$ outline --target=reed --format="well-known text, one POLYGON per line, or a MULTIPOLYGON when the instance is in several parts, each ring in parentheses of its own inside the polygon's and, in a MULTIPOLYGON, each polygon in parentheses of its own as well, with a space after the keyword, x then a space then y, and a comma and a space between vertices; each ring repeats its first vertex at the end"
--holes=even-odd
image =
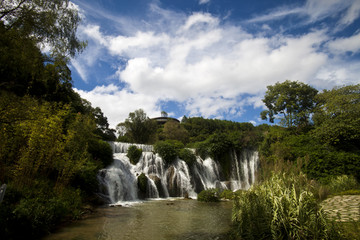
POLYGON ((328 221, 316 198, 307 185, 305 174, 293 175, 274 173, 270 178, 259 185, 252 187, 249 191, 245 191, 236 196, 234 202, 232 219, 234 224, 236 234, 239 239, 335 239, 339 239, 340 235, 334 228, 332 224, 328 221))

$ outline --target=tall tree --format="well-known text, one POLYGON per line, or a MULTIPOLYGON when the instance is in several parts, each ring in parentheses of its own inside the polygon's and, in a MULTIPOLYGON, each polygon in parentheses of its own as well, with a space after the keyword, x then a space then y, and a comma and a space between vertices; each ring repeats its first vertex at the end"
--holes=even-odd
MULTIPOLYGON (((129 117, 126 119, 124 123, 122 123, 118 124, 118 129, 122 129, 122 131, 125 130, 127 136, 129 137, 130 141, 137 143, 150 143, 151 139, 151 138, 155 133, 157 128, 157 124, 153 120, 149 119, 143 109, 139 109, 135 111, 130 113, 129 112, 129 117)), ((119 134, 123 135, 123 132, 119 134)))
POLYGON ((31 37, 36 43, 51 47, 53 56, 55 58, 71 57, 84 48, 86 44, 77 38, 76 33, 80 20, 80 16, 76 7, 76 5, 67 0, 2 0, 0 4, 0 19, 4 24, 7 30, 15 29, 25 36, 31 37))
POLYGON ((282 83, 277 83, 274 85, 267 86, 267 90, 263 101, 268 109, 262 112, 261 113, 261 118, 264 120, 268 119, 272 124, 277 116, 281 119, 280 123, 284 126, 288 127, 308 125, 310 120, 310 116, 315 106, 315 101, 314 99, 318 91, 312 87, 308 85, 301 82, 295 81, 291 81, 287 80, 282 83))

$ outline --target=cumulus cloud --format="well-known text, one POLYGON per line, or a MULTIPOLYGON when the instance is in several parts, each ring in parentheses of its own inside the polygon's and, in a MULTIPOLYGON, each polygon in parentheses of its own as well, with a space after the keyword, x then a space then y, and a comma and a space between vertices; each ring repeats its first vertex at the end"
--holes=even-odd
MULTIPOLYGON (((86 66, 91 69, 95 61, 103 55, 110 55, 114 58, 126 58, 125 64, 119 64, 110 75, 116 75, 118 83, 97 87, 90 91, 77 90, 81 96, 92 102, 94 106, 100 106, 113 126, 125 119, 129 112, 142 108, 150 115, 155 116, 159 115, 161 102, 172 101, 179 103, 184 107, 187 115, 221 118, 225 116, 241 116, 248 105, 261 110, 264 106, 261 100, 267 86, 286 79, 303 81, 312 85, 323 86, 327 83, 353 82, 356 77, 353 72, 357 70, 356 66, 350 68, 331 59, 326 52, 322 51, 322 45, 327 44, 329 51, 350 51, 357 52, 359 48, 359 34, 349 38, 339 39, 329 42, 330 38, 324 30, 316 30, 297 36, 279 34, 267 37, 248 32, 234 24, 222 24, 221 19, 208 13, 177 14, 160 8, 156 5, 151 5, 151 11, 159 15, 153 27, 140 28, 135 31, 125 31, 127 34, 106 34, 99 26, 93 25, 84 26, 81 30, 81 34, 87 37, 94 47, 72 63, 84 80, 90 75, 84 70, 86 66), (118 87, 119 81, 124 87, 118 87), (161 19, 172 19, 167 22, 161 19)), ((309 0, 306 6, 309 9, 318 9, 317 4, 309 0)), ((323 17, 323 13, 314 10, 311 14, 314 19, 323 17)), ((332 0, 327 9, 333 9, 338 1, 332 0)), ((291 12, 278 13, 280 17, 291 12)), ((296 9, 292 11, 298 13, 304 10, 296 9)), ((258 20, 265 21, 266 17, 258 20)))

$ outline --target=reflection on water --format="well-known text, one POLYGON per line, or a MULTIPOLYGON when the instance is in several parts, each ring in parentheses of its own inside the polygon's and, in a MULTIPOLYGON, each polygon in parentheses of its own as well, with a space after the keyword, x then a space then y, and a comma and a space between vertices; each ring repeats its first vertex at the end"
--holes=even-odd
POLYGON ((150 239, 182 239, 227 239, 226 234, 230 231, 232 202, 208 203, 204 203, 193 200, 162 200, 160 201, 149 201, 129 207, 111 207, 98 209, 97 213, 87 219, 79 221, 45 238, 46 240, 71 239, 76 240, 87 239, 119 239, 123 240, 150 239))

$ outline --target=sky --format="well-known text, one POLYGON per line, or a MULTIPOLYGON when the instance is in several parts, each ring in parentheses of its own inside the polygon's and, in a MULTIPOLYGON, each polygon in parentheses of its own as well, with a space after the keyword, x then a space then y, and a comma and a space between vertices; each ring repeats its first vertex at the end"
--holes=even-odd
POLYGON ((151 0, 73 0, 82 17, 82 21, 78 29, 78 37, 88 42, 87 49, 71 60, 70 66, 74 88, 81 96, 91 102, 93 107, 100 107, 113 128, 128 117, 129 113, 142 108, 150 118, 160 116, 161 111, 166 111, 170 117, 180 119, 184 116, 222 119, 240 122, 250 122, 257 125, 267 122, 260 119, 260 112, 266 109, 262 99, 269 85, 288 80, 303 82, 319 90, 359 83, 360 63, 360 0, 151 0))

